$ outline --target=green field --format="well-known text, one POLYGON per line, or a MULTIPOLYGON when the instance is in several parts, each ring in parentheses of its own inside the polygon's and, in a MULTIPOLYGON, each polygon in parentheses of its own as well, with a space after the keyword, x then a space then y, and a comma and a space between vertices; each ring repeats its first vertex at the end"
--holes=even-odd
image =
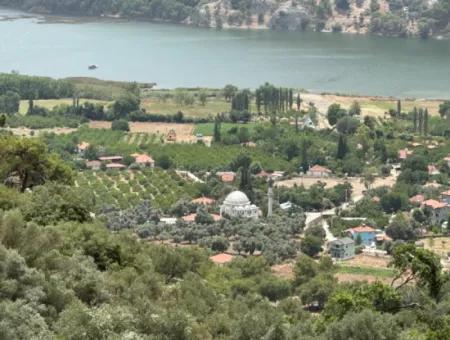
MULTIPOLYGON (((211 136, 213 135, 214 127, 214 123, 199 123, 198 125, 197 123, 194 132, 196 134, 202 134, 205 136, 211 136)), ((236 127, 238 128, 243 127, 248 128, 251 134, 252 131, 258 123, 237 124, 239 123, 221 123, 221 133, 223 134, 230 130, 231 128, 236 127)))
POLYGON ((147 113, 156 114, 165 114, 169 115, 175 114, 180 111, 184 113, 186 117, 203 118, 213 117, 220 113, 229 111, 230 107, 230 103, 221 98, 209 98, 203 107, 197 99, 193 105, 178 104, 172 99, 168 99, 164 101, 156 98, 144 98, 141 103, 141 107, 146 110, 147 113))
POLYGON ((271 155, 258 148, 252 147, 244 147, 240 145, 232 145, 228 146, 220 145, 213 145, 209 147, 197 144, 169 144, 167 145, 150 145, 147 149, 154 159, 158 159, 161 155, 168 155, 173 162, 176 168, 183 168, 191 170, 226 169, 240 153, 246 153, 252 158, 253 162, 258 162, 265 170, 286 170, 290 167, 289 162, 280 157, 271 155))
MULTIPOLYGON (((49 110, 50 110, 59 105, 72 105, 73 103, 73 99, 71 98, 62 98, 60 99, 37 100, 34 100, 34 105, 37 106, 45 108, 49 110)), ((28 100, 21 100, 19 109, 19 113, 25 115, 28 111, 29 105, 28 100)), ((105 105, 109 103, 110 102, 92 99, 80 99, 80 104, 87 102, 104 104, 105 105)))
POLYGON ((197 193, 195 185, 182 179, 174 171, 153 170, 149 169, 147 170, 130 172, 128 171, 88 171, 80 172, 76 179, 76 185, 83 188, 86 188, 95 194, 97 209, 105 205, 115 205, 123 209, 131 207, 135 205, 142 200, 150 200, 156 206, 162 209, 166 209, 181 198, 193 198, 197 193))
POLYGON ((353 274, 360 275, 369 275, 377 277, 385 278, 389 278, 394 276, 394 270, 387 268, 365 267, 348 266, 344 265, 338 265, 337 268, 339 273, 353 274))

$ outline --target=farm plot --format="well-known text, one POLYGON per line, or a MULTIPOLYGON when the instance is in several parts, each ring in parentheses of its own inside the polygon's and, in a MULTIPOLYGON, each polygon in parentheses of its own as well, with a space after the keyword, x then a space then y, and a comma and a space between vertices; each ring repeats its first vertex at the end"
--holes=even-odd
MULTIPOLYGON (((130 130, 131 134, 147 134, 160 135, 166 136, 170 130, 174 130, 176 133, 177 142, 186 143, 196 143, 196 138, 194 134, 195 125, 193 124, 162 123, 154 122, 129 122, 130 130)), ((111 129, 111 122, 105 121, 91 121, 88 126, 92 129, 111 129)))
POLYGON ((151 155, 156 159, 162 155, 166 155, 170 157, 177 169, 187 169, 193 171, 211 169, 224 169, 228 168, 231 162, 241 153, 246 153, 251 157, 254 162, 259 162, 264 169, 285 170, 289 167, 289 163, 285 160, 279 157, 264 153, 261 149, 244 147, 239 145, 224 146, 220 145, 214 145, 207 147, 203 145, 195 144, 188 145, 186 144, 170 144, 166 145, 151 145, 148 149, 151 155))
POLYGON ((76 180, 76 184, 80 187, 86 188, 94 193, 96 201, 96 208, 98 209, 106 205, 115 205, 123 209, 131 207, 135 205, 142 200, 150 200, 156 206, 162 209, 167 209, 174 203, 183 197, 190 198, 194 197, 196 193, 196 189, 194 185, 185 181, 174 172, 168 172, 156 169, 152 170, 148 170, 128 172, 113 171, 99 172, 86 171, 79 173, 76 180))

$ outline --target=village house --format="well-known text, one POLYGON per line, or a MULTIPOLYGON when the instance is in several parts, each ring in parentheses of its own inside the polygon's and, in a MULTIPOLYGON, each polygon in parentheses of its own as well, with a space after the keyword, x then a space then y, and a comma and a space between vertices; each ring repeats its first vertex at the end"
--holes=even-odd
POLYGON ((154 168, 155 164, 155 161, 149 155, 145 154, 138 154, 136 153, 131 155, 135 159, 135 163, 142 167, 145 167, 154 168))
POLYGON ((447 164, 448 167, 450 167, 450 155, 446 157, 445 156, 444 160, 447 164))
POLYGON ((441 193, 441 200, 447 204, 450 204, 450 190, 448 190, 441 193))
POLYGON ((404 160, 410 156, 412 155, 412 151, 408 150, 410 149, 404 148, 406 149, 400 149, 398 152, 398 156, 399 160, 404 160))
POLYGON ((308 176, 315 177, 329 177, 332 173, 333 172, 329 169, 323 166, 319 165, 315 165, 309 169, 307 173, 308 176))
POLYGON ((84 157, 85 153, 85 151, 89 148, 90 144, 86 142, 80 142, 82 143, 78 144, 76 150, 79 156, 84 157))
POLYGON ((355 244, 354 240, 348 237, 344 237, 346 238, 337 239, 331 242, 330 245, 330 253, 331 257, 336 259, 339 260, 344 260, 353 258, 355 255, 355 244))
POLYGON ((92 170, 100 170, 101 168, 102 162, 98 160, 94 160, 90 161, 86 161, 86 167, 92 170))
POLYGON ((422 207, 429 210, 431 213, 430 219, 433 224, 439 224, 447 220, 448 217, 450 212, 450 207, 447 203, 438 201, 433 199, 430 199, 423 202, 422 207))
POLYGON ((194 204, 205 205, 213 205, 216 201, 214 199, 207 197, 199 197, 201 198, 194 199, 190 202, 194 204))
POLYGON ((419 206, 420 205, 425 201, 425 199, 424 195, 420 194, 417 194, 409 199, 409 201, 411 204, 419 206))
POLYGON ((428 172, 429 175, 431 176, 435 175, 439 175, 440 173, 440 172, 434 164, 431 164, 427 166, 428 172))
POLYGON ((236 174, 233 172, 217 172, 217 175, 222 182, 226 183, 230 183, 234 181, 236 177, 236 174))
POLYGON ((369 246, 375 243, 376 239, 376 230, 373 228, 369 226, 363 224, 354 228, 347 229, 346 231, 349 237, 351 237, 356 243, 358 239, 361 241, 361 245, 368 246, 369 246))
POLYGON ((120 162, 124 159, 122 158, 124 157, 116 155, 114 156, 103 156, 98 158, 101 162, 108 163, 115 163, 120 162))

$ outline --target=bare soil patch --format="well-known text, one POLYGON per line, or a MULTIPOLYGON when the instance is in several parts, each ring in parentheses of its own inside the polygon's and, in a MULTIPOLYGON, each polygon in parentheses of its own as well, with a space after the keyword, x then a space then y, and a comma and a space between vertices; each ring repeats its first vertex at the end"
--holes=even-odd
POLYGON ((386 284, 390 284, 392 280, 393 279, 383 277, 379 277, 372 275, 362 275, 358 274, 342 273, 338 273, 334 275, 337 279, 339 283, 348 282, 365 282, 372 283, 378 281, 380 281, 386 284))
POLYGON ((345 262, 341 262, 344 264, 350 266, 372 267, 377 268, 388 268, 388 265, 390 261, 390 257, 381 257, 369 256, 361 254, 360 255, 356 255, 353 259, 347 260, 345 262))

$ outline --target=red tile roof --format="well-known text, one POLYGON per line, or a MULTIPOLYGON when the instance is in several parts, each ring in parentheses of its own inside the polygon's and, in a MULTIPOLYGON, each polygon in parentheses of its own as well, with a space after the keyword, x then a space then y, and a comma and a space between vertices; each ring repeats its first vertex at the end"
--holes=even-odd
POLYGON ((450 155, 446 157, 443 159, 448 162, 450 162, 450 155))
POLYGON ((211 205, 215 203, 215 200, 211 198, 207 197, 201 197, 196 199, 195 199, 191 201, 191 203, 198 204, 207 205, 211 205))
POLYGON ((417 195, 416 195, 410 198, 409 201, 411 203, 420 203, 424 202, 425 198, 424 195, 419 194, 417 195))
POLYGON ((90 145, 89 143, 85 142, 81 142, 81 143, 77 145, 79 146, 77 146, 80 151, 83 151, 87 149, 90 145))
POLYGON ((442 192, 441 195, 446 196, 450 196, 450 190, 449 190, 442 192))
POLYGON ((131 155, 135 158, 135 162, 141 164, 154 163, 154 160, 149 155, 145 154, 135 154, 131 155))
POLYGON ((423 205, 432 209, 439 209, 444 208, 448 205, 446 203, 440 202, 436 200, 432 199, 430 199, 423 202, 423 205))
POLYGON ((431 175, 440 173, 439 172, 439 171, 435 165, 433 164, 431 164, 427 166, 428 170, 428 173, 431 175))
POLYGON ((234 256, 228 254, 222 253, 210 257, 210 260, 216 264, 223 264, 231 262, 233 260, 234 256))
POLYGON ((348 229, 346 230, 354 233, 371 232, 375 232, 375 229, 369 226, 363 225, 361 225, 356 227, 348 229))
POLYGON ((218 172, 217 174, 222 182, 233 182, 235 180, 236 174, 233 172, 218 172))
POLYGON ((320 165, 315 165, 309 169, 309 171, 316 172, 322 172, 331 173, 333 172, 329 169, 320 165))
POLYGON ((405 159, 413 153, 410 150, 406 149, 402 149, 398 151, 398 155, 399 159, 405 159))

